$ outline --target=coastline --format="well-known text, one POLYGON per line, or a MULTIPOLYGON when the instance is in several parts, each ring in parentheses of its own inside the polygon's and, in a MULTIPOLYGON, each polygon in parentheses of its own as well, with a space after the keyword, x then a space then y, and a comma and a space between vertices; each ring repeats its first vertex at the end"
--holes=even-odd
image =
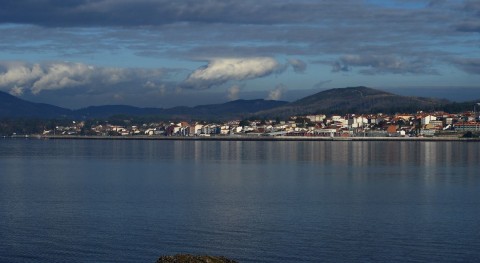
POLYGON ((297 136, 217 136, 189 136, 185 137, 179 136, 146 136, 142 135, 132 136, 90 136, 68 135, 40 135, 20 136, 21 135, 13 137, 3 137, 3 139, 32 139, 55 140, 166 140, 205 141, 399 141, 420 142, 424 141, 435 142, 446 142, 450 141, 467 142, 480 142, 480 138, 439 137, 319 137, 297 136))

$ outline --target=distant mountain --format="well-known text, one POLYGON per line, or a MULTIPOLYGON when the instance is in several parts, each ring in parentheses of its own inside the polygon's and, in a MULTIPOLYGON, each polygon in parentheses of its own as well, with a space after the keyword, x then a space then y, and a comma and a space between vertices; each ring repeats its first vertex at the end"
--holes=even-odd
POLYGON ((114 115, 129 115, 133 116, 152 115, 156 115, 161 114, 164 109, 158 108, 143 108, 131 106, 123 105, 105 105, 101 106, 92 106, 76 110, 73 111, 73 115, 78 118, 88 119, 91 118, 107 118, 114 115))
MULTIPOLYGON (((190 116, 198 118, 209 119, 226 119, 248 117, 253 114, 260 111, 267 110, 279 107, 289 103, 284 101, 279 101, 258 99, 256 100, 236 100, 221 104, 206 105, 202 105, 187 109, 184 109, 190 116)), ((176 108, 173 108, 165 111, 170 115, 180 115, 180 110, 176 108)))
POLYGON ((259 99, 255 100, 237 100, 219 104, 203 105, 192 107, 176 107, 167 109, 159 108, 144 108, 122 105, 93 106, 76 110, 72 110, 46 104, 30 102, 0 91, 0 118, 6 117, 10 117, 14 118, 19 117, 60 118, 75 118, 79 119, 100 118, 107 118, 115 115, 138 116, 154 116, 167 119, 173 118, 196 119, 217 119, 219 120, 231 118, 241 118, 249 116, 256 112, 270 109, 284 105, 288 103, 284 101, 276 101, 259 99))
POLYGON ((4 92, 0 92, 0 117, 32 117, 49 118, 53 118, 69 116, 73 113, 71 110, 47 104, 39 103, 35 103, 23 100, 4 92))
POLYGON ((192 107, 176 107, 167 109, 161 108, 144 108, 121 105, 94 106, 76 110, 72 110, 46 104, 29 102, 18 98, 4 92, 0 92, 0 118, 35 117, 47 119, 52 118, 73 118, 78 119, 107 118, 115 115, 136 116, 151 116, 164 119, 190 119, 213 120, 223 120, 256 116, 260 118, 286 118, 290 116, 320 113, 327 114, 366 113, 393 113, 402 112, 409 113, 421 110, 425 111, 442 110, 449 112, 457 112, 472 110, 477 101, 472 101, 459 103, 441 99, 406 96, 402 96, 379 90, 363 87, 351 87, 326 90, 290 103, 284 101, 258 100, 236 100, 220 104, 204 105, 192 107))
POLYGON ((267 110, 257 113, 258 116, 279 117, 320 113, 331 114, 336 113, 340 114, 347 113, 379 113, 414 112, 420 110, 428 111, 433 110, 438 110, 451 102, 441 99, 402 96, 383 91, 365 87, 350 87, 348 88, 342 88, 332 89, 320 92, 274 109, 267 110))
POLYGON ((278 107, 286 104, 289 102, 258 99, 256 100, 237 100, 219 104, 203 105, 192 107, 176 107, 167 109, 159 108, 141 108, 121 105, 101 106, 94 106, 74 111, 74 113, 77 117, 86 118, 103 118, 115 115, 151 116, 158 116, 168 118, 180 118, 218 119, 235 118, 244 117, 253 113, 278 107))
POLYGON ((476 100, 463 102, 453 102, 446 105, 442 108, 445 112, 449 112, 453 113, 467 111, 471 111, 476 110, 477 112, 480 111, 480 107, 479 102, 480 104, 480 98, 476 100))

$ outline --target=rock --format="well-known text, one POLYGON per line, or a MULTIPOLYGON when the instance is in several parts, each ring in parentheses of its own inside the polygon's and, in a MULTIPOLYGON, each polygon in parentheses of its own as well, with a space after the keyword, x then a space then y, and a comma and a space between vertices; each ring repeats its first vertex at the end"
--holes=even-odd
POLYGON ((162 256, 155 262, 158 263, 238 263, 235 261, 224 257, 208 256, 206 255, 202 256, 198 256, 186 254, 176 254, 178 255, 170 256, 162 256))

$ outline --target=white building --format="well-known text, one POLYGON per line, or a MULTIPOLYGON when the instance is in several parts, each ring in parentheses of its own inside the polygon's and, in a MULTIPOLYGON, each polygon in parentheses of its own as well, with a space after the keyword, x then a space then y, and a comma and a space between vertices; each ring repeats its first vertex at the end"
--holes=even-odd
POLYGON ((202 133, 202 129, 204 125, 200 124, 195 124, 194 129, 194 134, 196 135, 200 135, 202 133))
POLYGON ((430 123, 430 121, 434 120, 438 120, 437 119, 435 116, 431 115, 427 115, 427 116, 421 118, 421 123, 422 125, 426 125, 430 123))
POLYGON ((315 115, 309 115, 305 117, 307 118, 312 122, 316 123, 320 122, 324 122, 323 121, 326 117, 327 116, 322 114, 319 114, 315 115))

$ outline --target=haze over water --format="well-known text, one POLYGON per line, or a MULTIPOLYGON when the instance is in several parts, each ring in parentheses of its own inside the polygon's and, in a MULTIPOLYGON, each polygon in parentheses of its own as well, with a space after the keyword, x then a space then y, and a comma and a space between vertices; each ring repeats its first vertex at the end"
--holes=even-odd
POLYGON ((182 253, 222 255, 244 262, 480 262, 480 163, 480 148, 478 143, 452 142, 345 142, 185 141, 32 140, 11 139, 0 141, 0 262, 154 262, 160 255, 182 253))

